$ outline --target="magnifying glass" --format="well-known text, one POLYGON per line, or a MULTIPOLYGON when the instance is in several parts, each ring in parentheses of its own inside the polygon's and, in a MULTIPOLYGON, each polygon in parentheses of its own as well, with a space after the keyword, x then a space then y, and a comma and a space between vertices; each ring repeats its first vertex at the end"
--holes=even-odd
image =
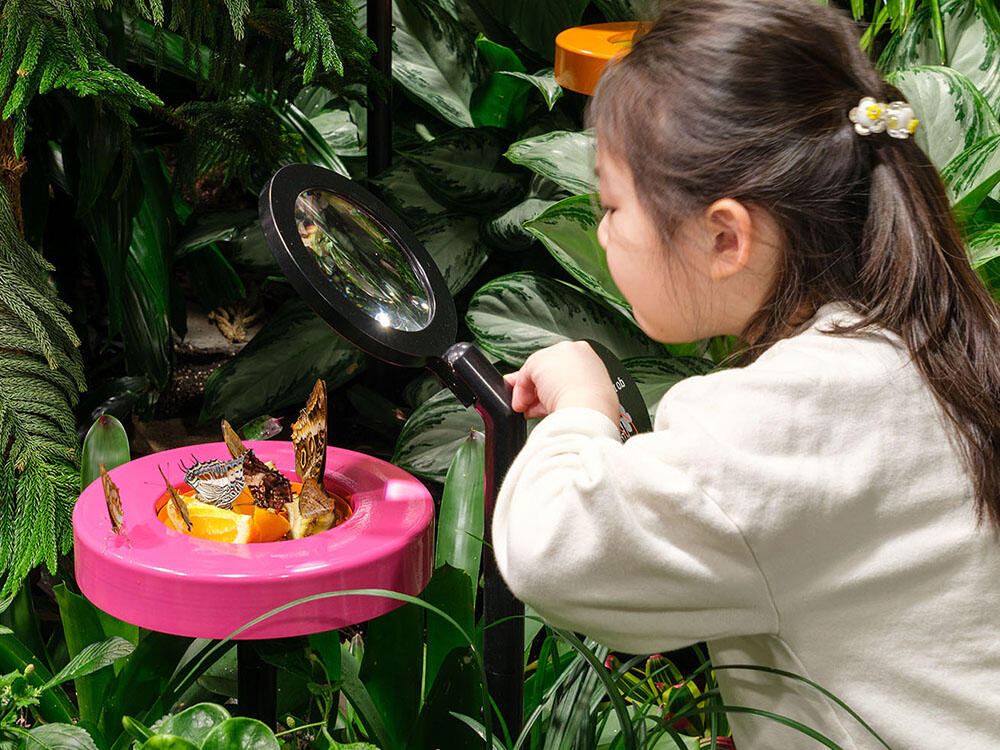
MULTIPOLYGON (((467 406, 475 407, 485 422, 485 535, 488 543, 496 490, 526 438, 525 418, 511 409, 511 389, 484 355, 472 343, 456 342, 457 318, 454 303, 439 269, 412 231, 386 205, 356 183, 326 169, 311 165, 289 165, 277 171, 263 189, 259 201, 261 224, 268 245, 289 282, 317 314, 346 339, 369 354, 395 365, 428 367, 467 406)), ((490 544, 485 545, 483 559, 484 597, 484 658, 489 690, 509 730, 516 735, 522 724, 523 656, 523 606, 507 589, 497 569, 490 544)), ((622 439, 650 428, 648 414, 637 387, 616 357, 598 342, 590 342, 608 369, 620 400, 622 439)))
MULTIPOLYGON (((310 165, 290 165, 279 170, 263 188, 259 201, 262 228, 269 246, 286 278, 312 309, 343 337, 369 354, 395 365, 429 367, 465 405, 475 407, 486 425, 485 534, 489 542, 493 503, 500 482, 526 438, 524 417, 510 408, 511 389, 484 355, 472 343, 456 342, 457 318, 454 303, 439 269, 411 230, 384 203, 352 181, 323 168, 310 165)), ((523 667, 523 605, 509 592, 497 570, 490 545, 484 549, 484 657, 490 692, 509 728, 521 727, 523 667)))

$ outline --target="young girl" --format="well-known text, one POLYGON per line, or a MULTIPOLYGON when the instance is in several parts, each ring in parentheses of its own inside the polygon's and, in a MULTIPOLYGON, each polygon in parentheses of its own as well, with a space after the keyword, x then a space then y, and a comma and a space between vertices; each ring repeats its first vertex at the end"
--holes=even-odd
MULTIPOLYGON (((811 0, 673 0, 628 55, 607 69, 591 105, 604 216, 597 232, 613 276, 643 330, 659 342, 683 342, 726 333, 742 337, 750 364, 677 383, 658 406, 654 432, 619 442, 615 393, 603 365, 584 343, 564 343, 536 353, 511 377, 515 409, 543 419, 506 476, 495 510, 493 537, 497 562, 512 591, 555 625, 584 632, 617 651, 648 654, 707 640, 714 665, 751 664, 783 669, 819 683, 852 707, 896 750, 952 746, 1000 748, 1000 329, 997 309, 968 263, 937 172, 911 138, 907 108, 880 133, 889 103, 904 97, 873 72, 848 17, 811 0)), ((722 670, 717 673, 725 704, 765 709, 817 729, 844 748, 883 747, 859 723, 818 691, 793 680, 758 671, 722 670)), ((818 746, 805 735, 769 719, 733 712, 729 718, 740 750, 783 750, 818 746)))

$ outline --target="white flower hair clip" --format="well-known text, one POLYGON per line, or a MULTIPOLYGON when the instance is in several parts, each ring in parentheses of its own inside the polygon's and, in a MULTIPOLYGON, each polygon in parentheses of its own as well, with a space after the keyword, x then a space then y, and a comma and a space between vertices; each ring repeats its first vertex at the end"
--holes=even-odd
POLYGON ((864 136, 874 133, 887 132, 890 137, 901 139, 905 139, 914 133, 919 122, 912 107, 904 101, 895 101, 888 104, 876 101, 874 97, 866 96, 860 100, 857 107, 850 109, 849 118, 854 124, 854 128, 857 133, 864 136))

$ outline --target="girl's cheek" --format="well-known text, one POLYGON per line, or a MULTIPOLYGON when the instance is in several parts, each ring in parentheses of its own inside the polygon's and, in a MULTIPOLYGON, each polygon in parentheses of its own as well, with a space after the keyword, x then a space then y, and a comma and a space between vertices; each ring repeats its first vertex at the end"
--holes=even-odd
POLYGON ((597 232, 596 232, 599 244, 607 251, 609 243, 609 217, 607 213, 605 213, 598 225, 597 232))

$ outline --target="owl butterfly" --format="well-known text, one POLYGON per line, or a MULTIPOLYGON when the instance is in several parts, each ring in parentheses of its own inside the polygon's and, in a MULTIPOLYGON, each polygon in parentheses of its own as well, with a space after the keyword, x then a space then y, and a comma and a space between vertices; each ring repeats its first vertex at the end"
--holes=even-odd
POLYGON ((299 418, 292 424, 292 440, 294 448, 296 472, 303 481, 312 478, 321 484, 325 471, 327 439, 327 400, 324 380, 318 378, 304 408, 300 411, 299 418))
POLYGON ((112 528, 115 534, 122 534, 124 526, 123 509, 118 488, 110 477, 102 462, 100 468, 101 481, 112 528))
POLYGON ((243 475, 248 489, 256 506, 277 510, 283 509, 286 503, 291 502, 291 484, 281 473, 271 468, 255 456, 253 450, 245 447, 238 435, 226 420, 222 420, 222 428, 224 439, 233 459, 242 458, 243 464, 243 475))
POLYGON ((227 462, 216 460, 197 462, 188 468, 182 467, 185 472, 184 477, 187 484, 193 488, 201 501, 225 509, 231 509, 235 500, 243 491, 246 484, 243 473, 243 459, 240 457, 227 462))

